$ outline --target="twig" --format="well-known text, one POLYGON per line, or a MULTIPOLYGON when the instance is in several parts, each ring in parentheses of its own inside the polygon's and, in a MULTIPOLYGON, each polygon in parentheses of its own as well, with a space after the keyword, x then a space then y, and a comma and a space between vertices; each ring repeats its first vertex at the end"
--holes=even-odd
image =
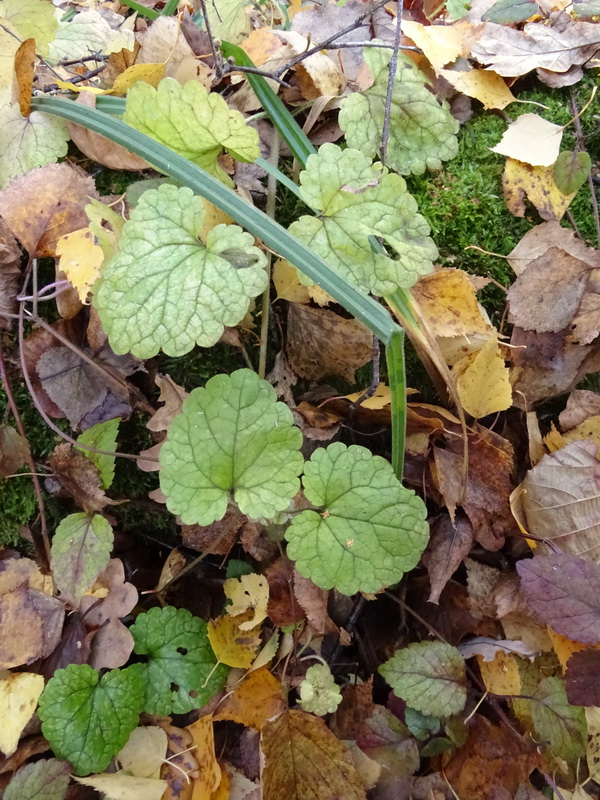
POLYGON ((255 74, 277 82, 282 86, 286 88, 291 88, 289 83, 284 80, 274 73, 262 70, 259 68, 236 65, 233 61, 228 60, 222 64, 222 74, 225 75, 230 74, 235 72, 255 74))
POLYGON ((206 6, 206 0, 199 0, 202 12, 204 23, 210 44, 215 67, 215 71, 217 78, 221 77, 223 73, 222 59, 217 47, 216 47, 206 6))
POLYGON ((396 20, 396 26, 393 50, 389 65, 389 72, 383 125, 381 141, 380 160, 385 167, 386 162, 389 134, 389 129, 393 92, 396 75, 398 59, 402 30, 402 22, 403 0, 398 0, 396 20))
MULTIPOLYGON (((84 74, 73 76, 67 81, 72 84, 77 84, 92 78, 96 76, 106 69, 107 65, 106 62, 95 69, 86 71, 84 74)), ((51 84, 45 88, 45 91, 54 91, 60 88, 57 84, 51 84)))
POLYGON ((33 528, 31 529, 33 541, 40 567, 44 573, 49 572, 50 556, 50 544, 48 535, 44 501, 39 476, 28 442, 19 411, 13 396, 11 384, 6 368, 3 350, 0 342, 0 375, 9 406, 18 432, 27 444, 27 460, 38 504, 41 531, 39 535, 33 528))
MULTIPOLYGON (((337 39, 358 28, 364 20, 371 16, 374 12, 386 4, 389 0, 380 0, 375 5, 366 12, 358 16, 353 23, 345 28, 329 37, 319 44, 300 54, 289 61, 274 73, 280 76, 298 63, 312 55, 324 49, 337 39)), ((202 4, 204 0, 199 0, 202 4)))
POLYGON ((98 62, 103 61, 107 61, 110 56, 97 53, 89 56, 85 56, 80 58, 65 60, 57 61, 56 66, 69 66, 80 63, 82 64, 90 61, 94 61, 98 62))
MULTIPOLYGON (((266 271, 268 280, 262 298, 260 344, 258 374, 261 379, 265 379, 268 337, 270 302, 272 252, 268 250, 266 255, 267 261, 266 271)), ((267 187, 266 214, 273 219, 275 219, 277 180, 273 173, 269 173, 267 187)), ((280 139, 278 131, 273 126, 273 134, 269 161, 276 169, 279 161, 280 139)))
MULTIPOLYGON (((584 136, 574 90, 570 88, 570 104, 572 113, 574 118, 573 121, 575 125, 576 137, 576 148, 580 151, 586 152, 584 136)), ((600 216, 593 178, 591 172, 588 175, 588 182, 593 210, 597 242, 600 248, 600 216)))

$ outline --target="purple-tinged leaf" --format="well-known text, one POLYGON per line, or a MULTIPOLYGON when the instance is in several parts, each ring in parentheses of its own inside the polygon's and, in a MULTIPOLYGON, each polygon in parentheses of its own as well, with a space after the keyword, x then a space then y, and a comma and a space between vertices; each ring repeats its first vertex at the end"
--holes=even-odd
POLYGON ((567 696, 570 704, 580 706, 600 706, 600 650, 586 649, 573 654, 568 661, 565 679, 567 696))
POLYGON ((528 607, 536 619, 547 624, 557 632, 575 641, 586 643, 600 643, 600 566, 574 555, 559 553, 543 557, 538 557, 518 562, 517 568, 521 581, 521 588, 528 607))

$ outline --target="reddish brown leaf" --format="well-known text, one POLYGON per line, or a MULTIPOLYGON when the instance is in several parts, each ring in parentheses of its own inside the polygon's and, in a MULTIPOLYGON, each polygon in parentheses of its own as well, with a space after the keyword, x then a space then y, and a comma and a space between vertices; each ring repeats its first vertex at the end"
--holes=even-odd
POLYGON ((276 626, 283 626, 293 624, 305 618, 304 611, 296 601, 293 592, 293 565, 288 559, 280 558, 266 569, 265 576, 269 583, 269 593, 268 616, 276 626))
POLYGON ((27 461, 29 453, 29 447, 27 441, 20 436, 14 428, 6 425, 0 425, 0 478, 4 478, 14 473, 24 465, 27 461))
POLYGON ((70 444, 64 443, 57 446, 50 457, 49 462, 54 474, 54 478, 58 483, 62 492, 73 499, 77 506, 87 512, 99 511, 108 505, 114 505, 115 501, 108 498, 102 489, 99 472, 95 465, 81 453, 76 451, 70 444))
POLYGON ((364 684, 350 684, 341 688, 342 701, 331 720, 330 727, 339 739, 357 739, 367 719, 372 715, 374 709, 373 694, 373 675, 364 684))
POLYGON ((461 516, 453 522, 448 515, 444 515, 431 526, 431 535, 427 550, 423 558, 430 578, 431 590, 429 597, 429 602, 438 604, 440 595, 444 587, 470 550, 473 542, 473 530, 469 521, 461 516))
POLYGON ((574 653, 567 663, 567 669, 565 675, 565 682, 568 700, 571 705, 578 706, 600 706, 600 651, 596 649, 586 649, 574 653))
POLYGON ((5 315, 16 313, 17 307, 16 301, 21 275, 20 265, 21 261, 21 252, 15 238, 2 218, 0 216, 0 327, 5 328, 12 327, 14 320, 5 315))

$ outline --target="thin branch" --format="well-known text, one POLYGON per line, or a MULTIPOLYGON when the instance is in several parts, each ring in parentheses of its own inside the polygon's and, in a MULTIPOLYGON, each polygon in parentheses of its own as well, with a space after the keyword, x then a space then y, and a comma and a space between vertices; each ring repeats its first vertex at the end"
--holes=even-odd
MULTIPOLYGON (((570 92, 570 103, 576 134, 576 148, 580 151, 586 152, 585 145, 585 141, 579 113, 577 106, 575 92, 571 87, 570 92)), ((597 243, 600 248, 600 216, 597 197, 596 196, 594 181, 591 172, 588 175, 588 183, 591 199, 596 232, 597 243)))
POLYGON ((272 72, 265 71, 255 67, 249 67, 237 65, 232 61, 228 60, 222 64, 222 75, 225 75, 237 72, 246 74, 247 73, 259 75, 268 79, 275 81, 285 88, 291 88, 290 84, 272 72))
MULTIPOLYGON (((271 275, 272 254, 270 249, 267 253, 267 284, 262 297, 260 344, 258 374, 261 379, 265 379, 270 305, 271 275)), ((273 173, 269 173, 267 187, 266 214, 275 219, 277 183, 277 179, 273 173)), ((273 133, 269 161, 276 169, 279 161, 280 143, 279 132, 273 127, 273 133)))
POLYGON ((48 536, 44 499, 35 463, 32 455, 19 411, 13 396, 11 384, 6 368, 3 350, 0 342, 0 375, 3 387, 18 433, 27 443, 27 460, 38 504, 41 531, 39 535, 33 528, 31 529, 33 541, 40 567, 44 573, 49 572, 50 556, 50 544, 48 536))
POLYGON ((389 66, 389 73, 386 98, 383 126, 382 131, 380 157, 381 163, 385 166, 386 162, 389 134, 389 130, 393 92, 396 75, 399 51, 402 32, 402 22, 403 0, 398 0, 394 46, 389 66))
MULTIPOLYGON (((310 56, 321 51, 337 39, 351 32, 359 27, 363 21, 372 15, 377 10, 386 4, 389 0, 379 0, 372 8, 357 17, 352 24, 329 37, 322 42, 290 60, 274 73, 280 76, 296 64, 310 56)), ((203 4, 204 0, 200 0, 203 4)))
POLYGON ((108 61, 109 56, 98 53, 89 56, 85 56, 80 58, 65 60, 57 61, 56 66, 69 66, 74 65, 80 63, 82 64, 91 61, 101 62, 102 61, 108 61))
POLYGON ((203 18, 210 44, 215 67, 215 72, 218 79, 223 75, 223 68, 222 59, 219 51, 215 44, 215 41, 212 33, 211 26, 207 11, 206 0, 199 0, 200 2, 203 18))

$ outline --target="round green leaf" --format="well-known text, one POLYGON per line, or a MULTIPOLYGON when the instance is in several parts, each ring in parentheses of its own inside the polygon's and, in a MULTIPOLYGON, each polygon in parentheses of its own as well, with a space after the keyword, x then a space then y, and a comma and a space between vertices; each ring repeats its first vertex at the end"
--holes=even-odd
POLYGON ((153 357, 161 348, 169 355, 182 356, 197 344, 207 347, 217 342, 226 326, 235 326, 249 309, 250 299, 261 293, 267 285, 266 256, 253 245, 254 238, 236 225, 218 225, 208 233, 205 246, 198 238, 203 226, 205 214, 201 198, 195 197, 190 189, 165 184, 156 189, 145 192, 123 228, 118 253, 103 266, 101 281, 94 301, 113 350, 120 355, 129 351, 140 358, 153 357))
POLYGON ((426 507, 421 499, 401 485, 388 462, 365 448, 334 443, 325 449, 317 449, 306 466, 303 481, 306 498, 321 510, 306 510, 295 518, 285 534, 288 544, 287 552, 301 574, 323 589, 335 588, 350 596, 358 591, 375 592, 400 580, 404 573, 416 566, 428 540, 428 526, 426 520, 426 507))
POLYGON ((583 151, 563 151, 558 157, 553 167, 553 174, 554 180, 561 193, 565 195, 571 194, 577 191, 587 179, 591 169, 591 159, 588 153, 583 151))
MULTIPOLYGON (((440 104, 432 93, 425 86, 426 78, 410 58, 401 54, 398 59, 398 63, 392 98, 386 165, 402 174, 421 174, 427 169, 439 169, 444 161, 454 158, 458 151, 457 133, 460 124, 451 116, 447 102, 440 104)), ((364 92, 356 92, 342 100, 338 123, 345 132, 348 146, 359 150, 371 158, 380 151, 382 129, 384 121, 389 67, 392 51, 376 48, 369 48, 364 50, 364 58, 374 77, 374 84, 364 92)))
POLYGON ((22 116, 18 105, 6 104, 0 108, 0 189, 5 187, 15 178, 33 169, 56 162, 67 153, 69 137, 65 123, 60 119, 34 111, 27 117, 22 116))
POLYGON ((170 510, 188 524, 208 525, 224 516, 231 495, 242 512, 252 518, 269 517, 286 510, 299 488, 298 476, 302 470, 303 460, 299 452, 302 442, 302 433, 293 424, 293 417, 288 407, 277 400, 273 387, 250 370, 242 369, 228 375, 217 375, 210 379, 204 388, 194 390, 184 403, 182 411, 171 424, 160 454, 160 484, 170 510))
POLYGON ((130 630, 135 642, 134 653, 150 657, 142 667, 146 699, 143 707, 146 713, 164 715, 175 713, 182 714, 206 704, 224 685, 229 669, 223 665, 218 665, 208 639, 206 622, 185 610, 169 606, 162 608, 154 608, 139 616, 130 630))
POLYGON ((122 670, 112 670, 99 679, 98 673, 88 665, 71 665, 64 669, 57 670, 46 686, 39 700, 39 715, 42 722, 42 731, 56 756, 72 763, 75 774, 80 775, 101 772, 107 767, 113 757, 124 746, 137 723, 143 706, 144 684, 138 665, 122 670))
POLYGON ((408 705, 424 714, 439 718, 455 715, 463 710, 466 700, 465 667, 464 659, 456 647, 440 642, 419 642, 396 652, 393 657, 379 667, 379 671, 398 697, 402 698, 408 705))
POLYGON ((299 688, 300 698, 299 703, 304 711, 321 716, 335 712, 342 699, 340 687, 336 684, 328 664, 317 664, 312 666, 307 670, 305 678, 301 683, 299 688))
POLYGON ((156 88, 141 81, 130 88, 127 95, 126 111, 123 117, 124 122, 160 142, 204 169, 228 185, 233 187, 233 183, 217 162, 223 149, 239 161, 252 162, 260 155, 258 132, 248 125, 240 112, 230 109, 224 99, 217 93, 209 93, 199 82, 191 81, 182 86, 174 78, 164 78, 156 88))
POLYGON ((309 156, 305 169, 301 174, 301 194, 306 203, 319 211, 318 216, 303 216, 290 226, 290 232, 330 263, 339 273, 365 289, 379 295, 390 294, 400 286, 408 288, 422 275, 432 271, 432 262, 438 252, 429 234, 429 227, 425 219, 419 214, 415 200, 406 190, 406 182, 398 175, 389 173, 378 164, 373 166, 370 159, 357 150, 349 149, 343 150, 328 142, 320 148, 318 154, 309 156), (399 258, 395 259, 383 253, 375 252, 369 237, 380 237, 388 249, 395 251, 399 258))

